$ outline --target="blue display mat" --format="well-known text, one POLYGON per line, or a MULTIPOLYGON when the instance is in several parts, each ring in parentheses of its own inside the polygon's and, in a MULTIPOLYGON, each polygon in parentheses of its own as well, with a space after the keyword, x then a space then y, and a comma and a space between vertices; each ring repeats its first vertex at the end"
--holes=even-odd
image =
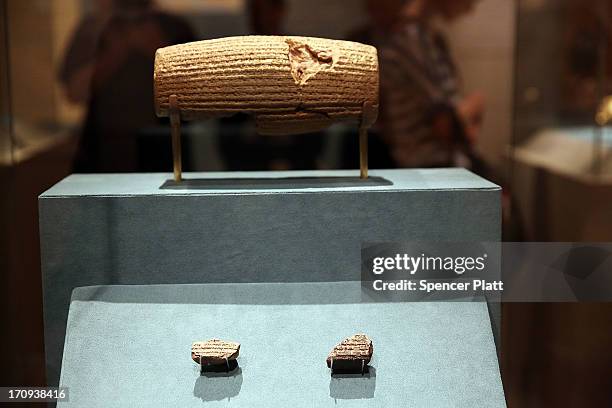
POLYGON ((60 384, 69 388, 69 401, 57 405, 61 407, 202 407, 312 407, 335 406, 382 407, 407 406, 430 407, 506 407, 487 305, 483 302, 425 303, 370 303, 362 301, 360 282, 330 282, 326 283, 273 283, 86 287, 74 290, 69 313, 60 384), (332 377, 324 361, 331 348, 345 337, 360 332, 367 333, 373 340, 375 352, 368 375, 332 377), (213 337, 241 342, 240 368, 230 374, 200 375, 198 367, 190 358, 191 342, 213 337))

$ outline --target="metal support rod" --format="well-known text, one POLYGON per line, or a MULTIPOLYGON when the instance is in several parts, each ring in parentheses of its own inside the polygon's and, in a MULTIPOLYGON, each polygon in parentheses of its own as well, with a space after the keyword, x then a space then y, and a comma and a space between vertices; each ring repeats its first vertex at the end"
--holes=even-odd
POLYGON ((177 97, 176 95, 170 95, 169 100, 169 113, 171 128, 173 159, 174 179, 176 183, 182 181, 182 169, 181 146, 181 129, 180 114, 177 97))
POLYGON ((360 126, 359 131, 359 141, 360 163, 360 179, 368 179, 368 136, 367 127, 363 126, 360 126))
POLYGON ((362 107, 362 114, 359 126, 359 140, 360 162, 360 179, 368 179, 368 130, 376 120, 378 113, 378 107, 373 105, 370 101, 364 101, 362 107))

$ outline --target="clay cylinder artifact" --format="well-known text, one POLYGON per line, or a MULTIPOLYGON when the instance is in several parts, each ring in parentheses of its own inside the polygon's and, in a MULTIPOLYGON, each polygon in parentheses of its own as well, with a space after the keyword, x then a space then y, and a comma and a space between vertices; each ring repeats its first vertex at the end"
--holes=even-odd
POLYGON ((377 51, 374 47, 353 42, 317 38, 286 36, 243 36, 193 42, 158 49, 155 58, 154 78, 156 115, 169 116, 169 97, 176 94, 181 119, 188 120, 231 116, 238 113, 246 113, 255 117, 258 133, 268 135, 305 133, 321 130, 336 122, 350 122, 368 127, 376 120, 378 109, 378 93, 379 77, 377 51))

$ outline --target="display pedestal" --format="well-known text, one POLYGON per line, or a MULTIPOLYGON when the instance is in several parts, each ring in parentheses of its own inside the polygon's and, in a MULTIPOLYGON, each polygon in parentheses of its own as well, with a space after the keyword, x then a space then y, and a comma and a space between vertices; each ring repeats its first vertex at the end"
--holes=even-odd
POLYGON ((331 171, 186 174, 187 183, 178 186, 168 182, 170 174, 72 175, 40 196, 40 225, 44 287, 45 337, 48 379, 50 384, 57 384, 71 293, 74 288, 83 286, 129 284, 147 285, 154 284, 357 281, 360 277, 360 251, 362 242, 441 241, 498 241, 500 237, 500 188, 463 169, 375 170, 365 182, 358 179, 353 171, 331 171))
POLYGON ((244 407, 333 407, 337 406, 374 407, 506 407, 486 303, 481 302, 367 303, 361 301, 359 281, 330 283, 230 284, 90 287, 75 289, 69 315, 61 378, 61 384, 70 388, 70 401, 59 407, 137 407, 148 406, 171 407, 244 407), (344 338, 356 333, 366 333, 373 340, 374 352, 368 375, 331 376, 325 360, 332 347, 344 338), (200 375, 199 368, 190 358, 191 342, 217 337, 241 342, 239 368, 229 373, 200 375))

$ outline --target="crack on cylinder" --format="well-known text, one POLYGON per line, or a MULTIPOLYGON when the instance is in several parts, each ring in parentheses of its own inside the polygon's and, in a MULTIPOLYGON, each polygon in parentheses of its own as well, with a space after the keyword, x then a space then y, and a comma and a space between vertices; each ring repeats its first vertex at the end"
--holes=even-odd
POLYGON ((320 115, 329 120, 331 120, 331 116, 326 112, 307 108, 301 104, 295 108, 295 112, 298 113, 304 113, 311 114, 320 115))

